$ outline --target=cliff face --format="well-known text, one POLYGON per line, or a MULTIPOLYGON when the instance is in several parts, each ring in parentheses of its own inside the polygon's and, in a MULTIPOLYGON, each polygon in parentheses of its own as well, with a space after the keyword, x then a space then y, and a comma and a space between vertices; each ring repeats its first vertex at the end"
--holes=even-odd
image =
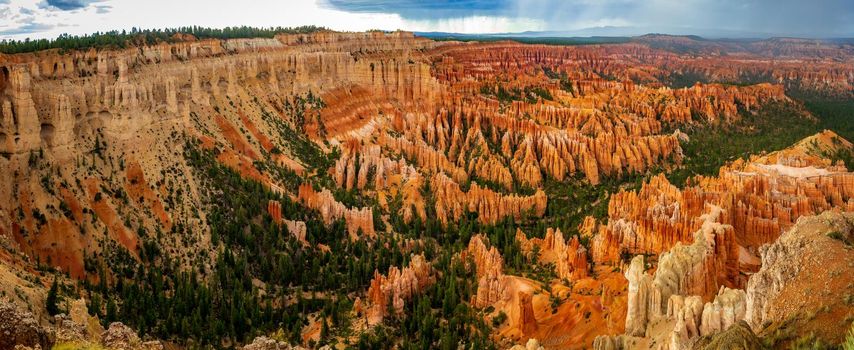
MULTIPOLYGON (((187 236, 165 245, 164 252, 188 264, 196 259, 182 252, 197 252, 210 241, 203 200, 208 194, 208 184, 197 182, 187 155, 189 145, 215 153, 215 161, 283 195, 300 196, 297 185, 288 189, 281 171, 267 162, 305 176, 317 166, 317 158, 304 152, 316 146, 294 143, 299 131, 318 139, 321 124, 328 139, 353 136, 352 129, 375 126, 372 111, 406 108, 428 108, 433 95, 444 91, 418 53, 439 44, 404 33, 317 33, 303 36, 281 36, 274 39, 200 40, 116 50, 54 52, 3 56, 0 65, 0 151, 3 155, 0 188, 0 227, 0 234, 12 237, 25 253, 51 262, 76 277, 84 278, 84 254, 99 255, 104 238, 136 257, 140 234, 167 231, 187 236)), ((329 193, 319 189, 316 194, 306 190, 302 199, 324 213, 324 220, 345 219, 350 236, 375 234, 371 208, 344 208, 329 193)), ((386 167, 395 174, 413 171, 403 162, 377 164, 368 162, 360 181, 366 184, 367 168, 386 167)), ((288 213, 281 220, 300 241, 305 234, 303 226, 288 213)))
MULTIPOLYGON (((435 43, 400 33, 379 36, 354 33, 325 33, 301 42, 290 36, 281 36, 274 40, 210 40, 188 43, 166 44, 122 51, 76 52, 64 55, 44 53, 17 56, 3 68, 6 88, 1 100, 0 116, 4 139, 2 152, 17 153, 36 149, 66 145, 79 139, 76 126, 96 116, 103 118, 107 130, 130 137, 136 130, 159 120, 188 117, 188 104, 211 105, 211 96, 236 95, 243 88, 257 84, 272 94, 286 94, 312 90, 317 91, 343 85, 342 78, 363 87, 360 91, 369 91, 380 99, 392 98, 404 101, 418 101, 415 97, 438 90, 426 66, 407 62, 405 51, 420 47, 432 47, 435 43), (382 50, 402 53, 400 58, 356 61, 348 52, 357 49, 382 50)), ((358 111, 337 106, 334 92, 329 92, 331 107, 322 116, 332 132, 338 131, 337 124, 352 120, 358 111)), ((346 103, 359 103, 359 97, 349 97, 346 103)))

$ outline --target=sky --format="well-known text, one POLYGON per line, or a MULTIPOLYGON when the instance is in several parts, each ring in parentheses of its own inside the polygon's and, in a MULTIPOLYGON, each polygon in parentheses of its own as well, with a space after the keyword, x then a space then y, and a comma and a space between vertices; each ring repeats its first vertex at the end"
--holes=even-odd
POLYGON ((486 33, 508 33, 530 31, 557 31, 564 35, 639 35, 647 33, 692 34, 710 37, 769 37, 773 36, 820 37, 854 37, 854 0, 492 0, 233 0, 0 0, 0 39, 53 38, 63 33, 76 34, 136 28, 159 28, 196 25, 210 27, 249 25, 257 27, 315 25, 343 31, 362 31, 371 29, 394 30, 398 29, 422 32, 486 33))

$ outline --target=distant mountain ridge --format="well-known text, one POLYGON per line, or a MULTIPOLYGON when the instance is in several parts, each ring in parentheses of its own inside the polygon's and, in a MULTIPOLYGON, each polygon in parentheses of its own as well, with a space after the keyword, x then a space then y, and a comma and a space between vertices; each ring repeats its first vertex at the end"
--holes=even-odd
POLYGON ((499 41, 508 40, 531 44, 573 45, 638 43, 647 45, 653 48, 665 50, 681 54, 709 54, 714 55, 750 53, 767 57, 802 57, 806 56, 823 57, 836 57, 841 52, 854 53, 854 38, 818 39, 785 37, 753 38, 732 38, 714 39, 696 35, 681 35, 650 33, 637 36, 560 36, 561 32, 532 32, 497 34, 465 34, 438 32, 422 33, 416 32, 415 35, 438 40, 486 41, 499 41))
POLYGON ((662 35, 691 37, 716 40, 767 40, 781 38, 806 39, 815 39, 835 42, 839 41, 854 42, 854 37, 831 37, 807 38, 787 33, 773 33, 712 29, 662 28, 604 26, 565 31, 534 31, 491 33, 465 33, 443 32, 415 32, 416 35, 433 38, 438 37, 464 37, 539 38, 547 37, 576 38, 603 37, 641 37, 649 35, 662 35))

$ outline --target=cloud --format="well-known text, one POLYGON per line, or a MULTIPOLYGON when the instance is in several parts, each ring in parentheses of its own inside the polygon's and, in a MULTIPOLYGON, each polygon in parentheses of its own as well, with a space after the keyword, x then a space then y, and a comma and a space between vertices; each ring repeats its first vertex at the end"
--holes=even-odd
POLYGON ((0 35, 13 35, 26 34, 47 31, 56 28, 56 26, 49 24, 35 22, 31 22, 21 26, 13 28, 0 30, 0 35))
POLYGON ((64 11, 72 11, 82 9, 87 7, 91 4, 100 2, 103 0, 44 0, 38 4, 39 7, 45 9, 52 9, 64 11))
POLYGON ((537 21, 550 30, 561 31, 579 30, 593 26, 619 26, 632 27, 639 31, 645 30, 666 32, 681 31, 688 34, 708 34, 713 32, 748 33, 762 33, 772 35, 800 35, 805 36, 854 35, 854 7, 849 0, 818 0, 814 1, 792 0, 545 0, 448 0, 432 1, 410 0, 319 0, 320 6, 337 10, 358 13, 392 13, 409 20, 431 20, 436 21, 475 16, 500 17, 518 21, 537 21))
POLYGON ((465 33, 497 33, 535 31, 560 31, 556 35, 638 35, 653 32, 676 34, 694 34, 710 37, 738 37, 753 36, 854 37, 854 7, 849 0, 661 0, 331 0, 257 0, 245 1, 221 0, 0 0, 0 32, 3 38, 50 38, 66 32, 77 35, 101 31, 129 29, 133 26, 144 28, 159 28, 195 25, 218 27, 246 25, 275 26, 319 25, 342 31, 360 31, 369 29, 460 32, 465 33), (25 30, 41 30, 29 36, 25 30))
POLYGON ((512 8, 514 1, 510 0, 443 0, 431 1, 409 0, 320 0, 319 4, 325 7, 349 12, 372 13, 392 13, 397 14, 406 19, 439 19, 455 17, 485 16, 489 15, 496 16, 502 16, 508 10, 512 8))

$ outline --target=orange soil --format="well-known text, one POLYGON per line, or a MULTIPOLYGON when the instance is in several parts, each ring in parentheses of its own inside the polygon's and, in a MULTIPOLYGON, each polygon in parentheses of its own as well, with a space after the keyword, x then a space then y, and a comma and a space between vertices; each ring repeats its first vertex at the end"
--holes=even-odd
POLYGON ((130 160, 129 165, 126 171, 127 180, 125 186, 129 196, 132 201, 142 203, 144 202, 148 204, 166 231, 171 230, 172 225, 171 220, 162 203, 157 195, 146 182, 143 172, 139 163, 134 160, 130 160))
POLYGON ((552 292, 562 298, 569 296, 553 314, 547 298, 543 297, 540 305, 535 301, 535 315, 538 321, 538 330, 531 337, 538 339, 543 346, 548 349, 582 349, 588 347, 599 334, 618 334, 624 332, 627 296, 626 294, 627 282, 620 272, 611 272, 611 266, 601 266, 596 268, 598 279, 586 278, 575 282, 571 290, 567 286, 557 285, 552 286, 552 292))
POLYGON ((89 178, 84 181, 91 205, 99 220, 107 226, 109 235, 115 240, 131 252, 131 254, 136 254, 138 244, 138 240, 135 234, 131 232, 126 228, 113 207, 108 202, 108 194, 102 193, 101 201, 95 201, 96 194, 100 192, 98 179, 89 178))
POLYGON ((296 161, 285 155, 281 154, 273 158, 278 162, 278 164, 289 168, 295 172, 299 175, 303 175, 305 171, 305 167, 296 161))
POLYGON ((269 184, 273 182, 253 166, 252 161, 241 155, 230 148, 226 148, 217 156, 217 160, 223 164, 239 172, 242 176, 250 178, 265 184, 269 184))
POLYGON ((254 123, 241 111, 239 109, 238 113, 242 122, 247 128, 250 132, 260 143, 263 148, 269 153, 274 147, 274 146, 270 139, 258 129, 254 123))
MULTIPOLYGON (((69 273, 76 278, 83 277, 84 271, 83 267, 82 244, 78 238, 79 234, 78 228, 65 218, 50 219, 36 231, 36 222, 33 216, 30 200, 30 193, 22 190, 19 194, 22 209, 25 216, 21 223, 13 222, 12 229, 13 238, 20 247, 28 247, 32 256, 39 257, 41 262, 47 263, 51 266, 56 266, 69 273), (25 238, 23 228, 27 233, 25 238)), ((74 213, 73 207, 69 205, 74 213)), ((83 211, 79 209, 81 215, 83 211)))
POLYGON ((83 219, 83 215, 82 206, 75 196, 69 190, 64 187, 60 187, 60 193, 64 201, 69 207, 75 219, 78 224, 82 224, 83 219))
MULTIPOLYGON (((844 340, 846 333, 842 331, 850 328, 850 321, 854 316, 854 305, 846 299, 854 295, 852 284, 854 276, 854 266, 851 262, 854 249, 846 247, 841 241, 823 238, 810 243, 817 245, 811 254, 804 256, 798 265, 802 268, 795 277, 786 283, 786 288, 772 301, 770 314, 776 320, 784 319, 788 315, 795 317, 794 324, 787 327, 796 329, 795 333, 800 336, 814 334, 820 338, 837 344, 844 340), (826 280, 824 284, 816 284, 817 279, 826 280)), ((786 326, 784 323, 774 324, 762 333, 771 333, 779 326, 786 326)))
POLYGON ((66 271, 73 277, 79 279, 85 276, 83 260, 83 250, 82 241, 78 238, 80 235, 77 226, 64 217, 59 219, 50 219, 47 224, 41 227, 38 235, 32 243, 32 248, 37 252, 38 256, 49 257, 51 266, 57 266, 66 271))
POLYGON ((198 139, 201 141, 201 146, 202 148, 207 150, 211 150, 215 148, 215 142, 211 137, 204 135, 197 134, 198 139))
POLYGON ((223 135, 226 139, 234 148, 237 151, 253 160, 258 160, 259 158, 258 154, 252 148, 248 142, 243 138, 238 130, 226 119, 220 115, 216 115, 214 119, 221 130, 223 135))

